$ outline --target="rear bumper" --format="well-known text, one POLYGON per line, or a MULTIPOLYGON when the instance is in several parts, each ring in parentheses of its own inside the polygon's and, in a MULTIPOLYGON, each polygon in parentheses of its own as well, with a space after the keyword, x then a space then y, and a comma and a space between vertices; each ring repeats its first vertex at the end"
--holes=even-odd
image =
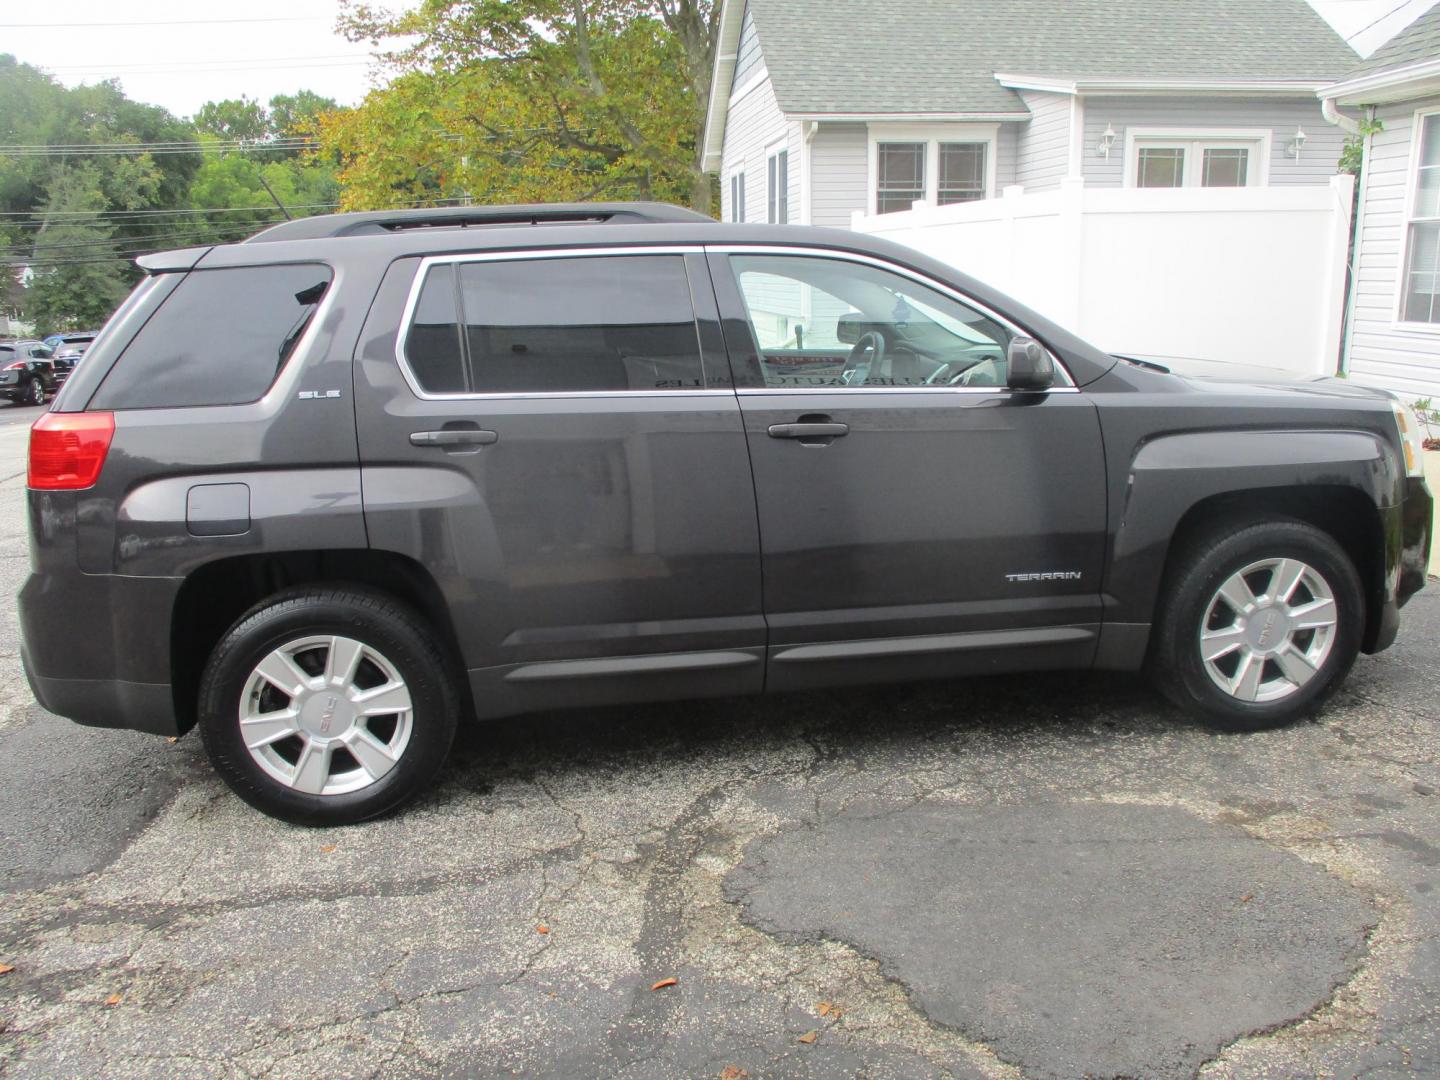
POLYGON ((48 710, 87 725, 131 729, 160 734, 177 734, 179 725, 171 688, 171 620, 181 578, 83 574, 75 562, 75 500, 72 492, 41 492, 30 490, 31 570, 17 597, 23 667, 37 700, 48 710))
POLYGON ((167 683, 143 683, 112 679, 53 678, 35 675, 26 652, 22 647, 21 660, 32 691, 41 706, 53 713, 87 726, 130 729, 153 734, 171 736, 181 734, 175 713, 171 686, 167 683))

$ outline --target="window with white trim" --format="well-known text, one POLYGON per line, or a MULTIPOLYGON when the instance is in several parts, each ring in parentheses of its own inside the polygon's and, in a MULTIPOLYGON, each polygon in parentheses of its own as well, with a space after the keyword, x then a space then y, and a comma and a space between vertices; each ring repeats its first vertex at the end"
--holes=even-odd
POLYGON ((924 199, 926 191, 926 170, 927 144, 923 142, 882 142, 877 145, 877 179, 876 212, 881 214, 911 209, 913 202, 924 199))
POLYGON ((1416 115, 1417 131, 1414 184, 1408 224, 1404 287, 1401 298, 1401 319, 1405 322, 1440 326, 1440 112, 1416 115))
POLYGON ((1148 188, 1212 187, 1235 187, 1258 186, 1264 183, 1268 138, 1265 132, 1131 132, 1126 181, 1130 186, 1148 188))
POLYGON ((767 156, 767 222, 771 224, 788 224, 788 149, 782 145, 771 150, 767 156))
POLYGON ((985 199, 991 195, 995 182, 996 125, 907 126, 901 125, 871 125, 871 208, 878 214, 909 210, 914 202, 923 200, 937 206, 985 199))
POLYGON ((730 210, 729 221, 742 224, 745 220, 745 173, 741 171, 732 174, 729 179, 730 191, 730 210))

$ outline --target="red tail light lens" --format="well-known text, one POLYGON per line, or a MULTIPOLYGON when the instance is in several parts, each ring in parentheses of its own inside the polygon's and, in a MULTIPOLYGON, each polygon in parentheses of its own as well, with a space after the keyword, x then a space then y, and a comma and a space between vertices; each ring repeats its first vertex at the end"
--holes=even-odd
POLYGON ((4 370, 21 370, 26 368, 27 364, 23 361, 19 361, 6 365, 4 370))
POLYGON ((107 412, 65 413, 50 412, 42 415, 31 428, 29 451, 28 484, 30 488, 46 490, 72 490, 88 488, 98 479, 112 441, 115 428, 113 413, 107 412))

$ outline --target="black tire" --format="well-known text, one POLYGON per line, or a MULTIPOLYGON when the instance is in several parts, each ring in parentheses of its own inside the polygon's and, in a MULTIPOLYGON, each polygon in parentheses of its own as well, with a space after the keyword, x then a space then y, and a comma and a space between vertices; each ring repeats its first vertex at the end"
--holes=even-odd
POLYGON ((268 815, 299 825, 328 826, 358 823, 393 811, 430 786, 446 760, 456 731, 460 705, 456 675, 435 635, 417 612, 383 594, 356 587, 308 587, 271 597, 248 611, 224 635, 211 654, 200 685, 198 726, 208 755, 219 776, 245 801, 268 815), (340 634, 377 650, 393 666, 409 691, 411 704, 408 739, 390 771, 359 790, 334 794, 310 794, 286 785, 263 769, 244 742, 240 721, 242 698, 257 664, 280 647, 303 637, 340 634))
POLYGON ((45 401, 45 390, 41 378, 36 377, 30 379, 26 386, 23 399, 26 404, 36 406, 43 405, 45 401))
POLYGON ((1209 532, 1186 547, 1166 579, 1149 666, 1152 679, 1167 698, 1211 727, 1228 732, 1252 732, 1283 726, 1313 712, 1351 667, 1359 650, 1365 621, 1365 603, 1360 577, 1348 555, 1328 534, 1294 519, 1275 518, 1240 526, 1233 522, 1209 532), (1243 701, 1222 689, 1207 671, 1198 640, 1208 617, 1212 599, 1227 580, 1251 564, 1274 558, 1298 559, 1317 572, 1334 597, 1335 625, 1327 657, 1314 668, 1314 674, 1277 701, 1243 701))

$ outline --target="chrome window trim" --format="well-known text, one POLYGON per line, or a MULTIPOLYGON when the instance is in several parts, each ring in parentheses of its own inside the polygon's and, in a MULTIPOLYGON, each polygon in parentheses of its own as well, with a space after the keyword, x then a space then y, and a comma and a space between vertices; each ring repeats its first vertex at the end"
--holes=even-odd
MULTIPOLYGON (((693 244, 618 246, 534 250, 518 249, 426 256, 421 259, 410 287, 395 344, 395 356, 402 375, 413 394, 421 400, 438 401, 592 399, 625 399, 641 397, 733 397, 735 390, 722 388, 653 390, 482 392, 429 392, 421 386, 404 352, 420 292, 431 268, 440 265, 456 265, 479 262, 522 261, 552 258, 575 258, 626 255, 671 255, 704 254, 704 246, 693 244)), ((697 333, 697 357, 702 355, 697 333)))
MULTIPOLYGON (((954 288, 923 274, 878 257, 843 250, 799 245, 747 244, 705 245, 706 254, 753 254, 827 258, 867 265, 906 277, 972 308, 1020 336, 1036 340, 1050 355, 1052 362, 1063 383, 1044 392, 1079 391, 1073 378, 1055 353, 1036 335, 987 305, 954 288)), ((954 392, 958 390, 978 388, 925 387, 905 388, 840 388, 761 388, 756 392, 788 394, 850 392, 954 392)), ((1013 391, 1006 387, 983 388, 989 392, 1034 393, 1038 391, 1013 391)))
POLYGON ((1019 394, 1080 394, 1079 387, 1065 385, 1052 387, 1045 390, 1017 390, 1004 386, 976 387, 853 387, 838 386, 821 387, 738 388, 735 393, 745 397, 778 395, 793 396, 824 394, 834 395, 877 394, 932 394, 1005 396, 1019 394))

